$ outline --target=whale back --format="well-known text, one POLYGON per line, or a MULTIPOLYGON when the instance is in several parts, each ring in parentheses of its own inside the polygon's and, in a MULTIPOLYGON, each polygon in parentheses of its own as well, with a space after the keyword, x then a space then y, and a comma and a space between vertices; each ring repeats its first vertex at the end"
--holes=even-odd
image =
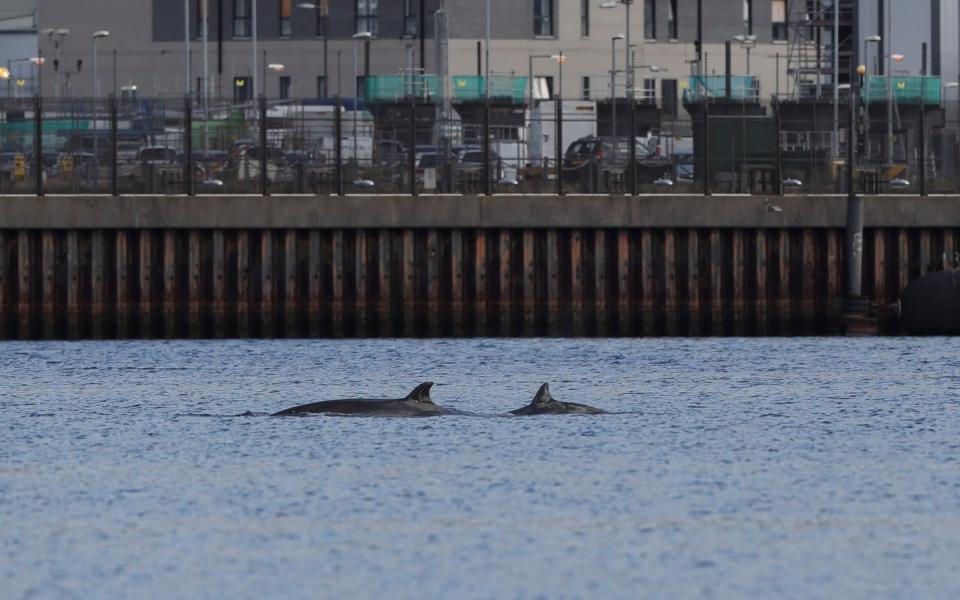
POLYGON ((405 400, 419 403, 430 404, 434 404, 430 396, 430 390, 434 384, 431 382, 423 382, 411 391, 405 399, 405 400))

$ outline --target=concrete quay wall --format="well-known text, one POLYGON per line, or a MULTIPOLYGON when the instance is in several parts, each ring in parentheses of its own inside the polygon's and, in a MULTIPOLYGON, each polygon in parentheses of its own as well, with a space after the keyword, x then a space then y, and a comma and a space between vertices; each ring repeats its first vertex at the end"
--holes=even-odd
MULTIPOLYGON (((657 196, 634 197, 541 196, 437 197, 346 196, 124 197, 86 196, 0 197, 0 339, 239 337, 796 335, 838 333, 843 290, 845 197, 839 196, 657 196)), ((864 293, 871 301, 882 333, 897 333, 898 323, 886 309, 908 282, 929 271, 957 267, 960 249, 960 197, 868 197, 864 249, 864 293)))

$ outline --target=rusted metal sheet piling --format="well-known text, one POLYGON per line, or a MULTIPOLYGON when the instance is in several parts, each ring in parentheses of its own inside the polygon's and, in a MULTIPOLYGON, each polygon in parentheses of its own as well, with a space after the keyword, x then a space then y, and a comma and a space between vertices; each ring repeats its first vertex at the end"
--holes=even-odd
MULTIPOLYGON (((141 206, 118 199, 75 199, 66 213, 57 212, 68 199, 47 196, 32 207, 8 202, 0 213, 0 339, 460 336, 654 336, 829 334, 839 332, 844 262, 843 200, 779 199, 788 214, 771 216, 744 199, 730 200, 739 215, 695 216, 688 205, 667 216, 664 201, 565 199, 517 200, 501 214, 489 207, 451 206, 432 198, 422 198, 424 214, 404 214, 409 207, 378 198, 389 217, 369 217, 367 200, 349 200, 332 209, 322 198, 271 198, 274 209, 255 208, 242 226, 243 200, 210 199, 223 212, 162 219, 165 199, 149 199, 141 206), (576 213, 571 217, 555 213, 565 207, 576 213)), ((881 332, 897 333, 897 322, 885 310, 909 281, 929 271, 955 267, 960 215, 935 205, 910 213, 893 199, 866 206, 867 228, 864 238, 863 292, 876 309, 881 332)), ((726 198, 695 199, 711 211, 726 198)))

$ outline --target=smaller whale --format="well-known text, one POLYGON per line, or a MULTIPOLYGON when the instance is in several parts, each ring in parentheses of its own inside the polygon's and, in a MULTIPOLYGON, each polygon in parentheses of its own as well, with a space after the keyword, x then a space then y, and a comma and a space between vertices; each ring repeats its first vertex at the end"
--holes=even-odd
POLYGON ((543 384, 539 390, 531 403, 527 406, 511 411, 511 414, 525 416, 530 415, 553 414, 607 414, 603 410, 583 404, 568 402, 562 402, 555 399, 551 396, 548 384, 543 384))
POLYGON ((348 399, 321 401, 289 408, 273 414, 272 416, 282 416, 301 415, 313 413, 324 413, 400 417, 410 417, 433 416, 442 414, 443 410, 440 406, 434 404, 430 396, 430 392, 433 382, 426 382, 419 385, 403 399, 348 399))

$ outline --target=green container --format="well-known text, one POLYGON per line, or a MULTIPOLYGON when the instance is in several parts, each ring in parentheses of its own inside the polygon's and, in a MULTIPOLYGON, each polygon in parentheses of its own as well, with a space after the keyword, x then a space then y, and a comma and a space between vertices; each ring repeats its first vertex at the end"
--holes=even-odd
MULTIPOLYGON (((940 106, 942 97, 941 81, 939 77, 923 77, 893 76, 891 83, 894 102, 919 104, 922 98, 924 104, 930 106, 940 106)), ((865 80, 861 93, 865 103, 882 103, 887 101, 887 76, 867 76, 865 80)))

